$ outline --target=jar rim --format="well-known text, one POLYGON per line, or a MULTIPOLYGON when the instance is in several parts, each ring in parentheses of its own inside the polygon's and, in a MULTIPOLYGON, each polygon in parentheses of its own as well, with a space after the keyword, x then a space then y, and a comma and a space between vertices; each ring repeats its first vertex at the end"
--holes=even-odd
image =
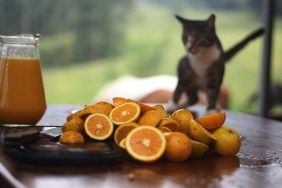
POLYGON ((40 38, 42 38, 40 34, 18 34, 20 35, 6 36, 0 35, 0 44, 25 44, 38 45, 40 38))

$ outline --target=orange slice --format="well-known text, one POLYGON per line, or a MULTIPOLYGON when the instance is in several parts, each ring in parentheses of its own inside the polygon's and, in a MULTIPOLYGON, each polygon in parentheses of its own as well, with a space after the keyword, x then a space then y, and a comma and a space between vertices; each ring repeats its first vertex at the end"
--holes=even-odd
POLYGON ((141 113, 147 112, 147 111, 151 110, 155 110, 157 109, 152 106, 139 102, 132 99, 127 99, 127 101, 132 102, 134 102, 138 104, 141 108, 141 113))
POLYGON ((155 127, 149 126, 143 125, 145 126, 140 126, 136 128, 131 131, 130 132, 126 138, 126 144, 125 142, 126 149, 130 156, 139 161, 144 162, 152 162, 156 161, 161 158, 165 151, 166 145, 166 141, 165 137, 162 132, 155 127))
POLYGON ((119 126, 117 128, 115 131, 114 136, 114 140, 117 145, 120 145, 120 143, 125 137, 126 139, 126 137, 130 131, 139 126, 138 125, 138 124, 134 122, 128 122, 130 123, 126 123, 119 126))
POLYGON ((208 131, 204 128, 196 121, 192 119, 191 121, 190 119, 189 130, 189 137, 195 140, 208 145, 209 144, 216 142, 216 138, 208 131))
POLYGON ((112 98, 112 99, 114 107, 116 107, 128 101, 124 98, 120 97, 116 97, 112 98))
POLYGON ((72 130, 67 130, 69 131, 66 131, 63 133, 62 134, 60 137, 59 142, 64 143, 70 144, 74 144, 83 143, 84 142, 84 138, 82 134, 76 131, 72 130))
POLYGON ((107 113, 105 109, 100 106, 93 104, 92 105, 88 105, 83 109, 77 112, 79 117, 79 118, 84 119, 88 118, 86 117, 89 116, 90 114, 97 113, 101 113, 107 115, 107 113))
POLYGON ((108 138, 112 135, 114 127, 112 122, 109 117, 104 114, 99 113, 95 113, 90 115, 86 118, 84 125, 84 128, 86 133, 89 137, 94 139, 97 140, 104 140, 108 138))
POLYGON ((201 118, 196 119, 196 121, 202 125, 205 129, 210 130, 214 130, 220 127, 224 124, 226 117, 226 113, 224 112, 218 112, 220 113, 216 113, 200 117, 201 118))
POLYGON ((168 133, 173 132, 167 127, 163 127, 165 126, 161 127, 156 127, 163 133, 168 133))
POLYGON ((130 122, 134 122, 135 121, 139 118, 141 110, 139 105, 137 103, 133 102, 126 102, 116 107, 110 112, 109 116, 113 123, 117 125, 119 125, 130 122))
POLYGON ((105 111, 106 115, 107 113, 107 116, 114 107, 114 105, 106 101, 99 101, 94 104, 95 105, 102 107, 105 111))
POLYGON ((163 105, 159 104, 153 106, 159 113, 160 111, 160 115, 161 114, 163 118, 168 118, 169 116, 169 115, 166 111, 163 105))
POLYGON ((150 110, 148 111, 147 111, 143 114, 141 116, 138 122, 138 124, 142 125, 146 125, 157 126, 157 125, 160 121, 162 119, 162 115, 159 112, 155 110, 150 110))
POLYGON ((125 146, 126 140, 126 138, 124 138, 124 139, 120 141, 119 145, 122 149, 126 149, 126 144, 125 146))
POLYGON ((189 123, 192 118, 193 120, 193 116, 192 114, 189 110, 185 109, 181 109, 174 111, 172 115, 169 117, 175 120, 179 123, 179 129, 178 131, 183 133, 187 135, 189 135, 189 123))
POLYGON ((177 132, 179 128, 179 124, 176 120, 169 118, 162 118, 158 125, 159 128, 163 127, 167 127, 168 128, 173 132, 177 132))
POLYGON ((72 118, 74 119, 70 119, 70 120, 65 122, 62 126, 61 128, 62 132, 69 131, 67 130, 72 130, 82 133, 84 130, 84 121, 82 119, 78 118, 72 118))

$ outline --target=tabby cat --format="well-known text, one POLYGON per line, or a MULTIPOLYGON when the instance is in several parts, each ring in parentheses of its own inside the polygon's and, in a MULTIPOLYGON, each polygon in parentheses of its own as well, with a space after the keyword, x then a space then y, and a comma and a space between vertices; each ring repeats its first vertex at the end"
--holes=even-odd
POLYGON ((215 15, 211 14, 207 20, 188 20, 176 15, 176 17, 181 24, 183 29, 182 37, 182 41, 186 51, 186 55, 180 59, 177 71, 178 75, 178 82, 172 98, 167 105, 167 111, 173 111, 180 108, 185 108, 198 102, 198 91, 202 91, 206 94, 207 100, 207 113, 217 112, 221 109, 217 105, 217 101, 221 84, 224 76, 225 63, 229 60, 252 40, 262 35, 264 32, 264 28, 259 28, 229 50, 224 52, 219 39, 216 33, 215 22, 215 15), (187 99, 184 103, 180 104, 178 103, 183 92, 186 95, 187 99))

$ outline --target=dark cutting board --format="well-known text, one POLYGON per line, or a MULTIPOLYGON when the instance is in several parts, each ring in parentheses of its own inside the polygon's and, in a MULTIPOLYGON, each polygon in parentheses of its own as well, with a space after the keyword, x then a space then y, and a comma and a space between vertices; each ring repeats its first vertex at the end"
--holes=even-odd
POLYGON ((58 141, 59 138, 53 138, 44 136, 40 132, 42 128, 32 127, 25 127, 23 128, 8 128, 4 129, 1 133, 1 145, 5 153, 11 157, 24 162, 37 165, 102 165, 113 164, 121 162, 123 153, 122 149, 117 146, 113 141, 100 141, 88 140, 81 144, 63 144, 58 141))

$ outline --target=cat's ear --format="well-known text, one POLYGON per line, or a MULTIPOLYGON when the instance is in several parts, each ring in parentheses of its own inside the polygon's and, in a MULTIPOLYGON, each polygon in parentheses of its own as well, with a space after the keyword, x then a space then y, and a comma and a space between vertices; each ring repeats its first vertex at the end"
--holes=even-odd
POLYGON ((213 14, 211 14, 207 20, 207 22, 206 22, 208 26, 214 28, 215 24, 215 22, 216 16, 213 14))
POLYGON ((175 15, 176 19, 181 23, 183 24, 187 23, 188 20, 185 19, 177 15, 175 15))

